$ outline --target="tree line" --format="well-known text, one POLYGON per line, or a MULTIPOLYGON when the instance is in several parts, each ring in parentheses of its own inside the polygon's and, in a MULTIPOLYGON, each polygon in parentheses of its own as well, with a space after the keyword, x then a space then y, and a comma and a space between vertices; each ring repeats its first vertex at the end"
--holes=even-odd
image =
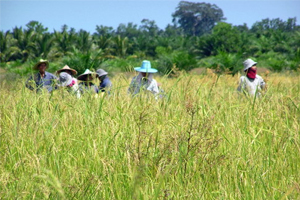
MULTIPOLYGON (((199 67, 208 67, 220 72, 225 72, 234 74, 242 68, 242 60, 251 57, 260 62, 263 66, 275 71, 290 70, 297 70, 300 66, 300 26, 296 24, 296 18, 290 18, 286 21, 279 19, 264 19, 255 23, 250 28, 245 24, 236 26, 226 23, 221 9, 214 4, 181 1, 172 15, 173 19, 172 24, 167 25, 165 29, 159 29, 155 21, 144 18, 139 26, 133 23, 121 24, 115 29, 108 26, 97 25, 94 33, 90 33, 82 29, 78 31, 65 25, 58 31, 51 32, 38 21, 31 21, 24 27, 16 27, 11 30, 0 32, 0 54, 1 66, 11 70, 16 66, 28 66, 39 58, 47 59, 59 66, 63 63, 67 63, 81 73, 87 68, 95 68, 101 66, 105 68, 111 67, 121 71, 130 71, 132 66, 144 59, 152 60, 154 65, 161 73, 170 73, 174 68, 187 71, 199 67)), ((26 73, 29 68, 23 67, 22 73, 26 73)))

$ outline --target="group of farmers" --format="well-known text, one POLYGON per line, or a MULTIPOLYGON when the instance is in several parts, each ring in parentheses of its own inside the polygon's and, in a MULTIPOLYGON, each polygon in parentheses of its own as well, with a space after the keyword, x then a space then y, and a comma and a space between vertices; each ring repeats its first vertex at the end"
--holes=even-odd
MULTIPOLYGON (((30 77, 26 82, 26 87, 32 90, 39 91, 44 88, 51 92, 55 89, 62 88, 66 88, 71 93, 75 95, 79 98, 85 93, 105 94, 104 93, 110 94, 112 85, 107 72, 102 69, 97 69, 95 73, 86 68, 84 73, 78 76, 76 80, 75 76, 78 72, 66 65, 61 69, 57 71, 58 78, 45 70, 49 67, 49 62, 46 60, 40 60, 32 69, 39 71, 30 77), (96 79, 98 79, 100 83, 98 86, 94 84, 96 79)), ((153 94, 156 98, 160 95, 161 91, 156 80, 153 78, 153 74, 157 72, 158 70, 151 67, 150 61, 144 60, 140 67, 134 67, 135 71, 139 72, 138 76, 133 77, 128 89, 128 93, 134 95, 138 94, 142 90, 153 94)), ((255 62, 251 59, 248 59, 243 62, 245 75, 241 76, 238 88, 238 91, 242 92, 251 96, 260 96, 263 89, 267 86, 261 76, 257 75, 257 62, 255 62)))
MULTIPOLYGON (((38 71, 37 73, 29 77, 26 83, 26 87, 32 90, 40 91, 45 88, 49 93, 56 89, 61 88, 65 88, 71 93, 75 94, 79 98, 86 93, 102 94, 106 93, 110 95, 112 84, 110 80, 106 71, 102 69, 98 69, 94 72, 86 69, 84 73, 75 78, 77 71, 73 69, 66 65, 55 73, 59 76, 58 77, 46 71, 49 66, 49 62, 46 60, 41 60, 32 68, 38 71), (98 79, 100 83, 99 85, 95 85, 95 79, 98 79)), ((155 79, 153 79, 153 74, 157 72, 157 70, 151 67, 150 61, 144 60, 141 66, 134 68, 139 74, 133 78, 128 89, 128 93, 135 95, 139 93, 142 90, 148 91, 158 97, 161 91, 155 79)))

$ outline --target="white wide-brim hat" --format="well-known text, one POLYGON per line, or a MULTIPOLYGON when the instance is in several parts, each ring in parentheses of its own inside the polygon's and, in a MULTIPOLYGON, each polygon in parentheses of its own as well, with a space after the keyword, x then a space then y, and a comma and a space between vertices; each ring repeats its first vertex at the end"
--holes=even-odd
POLYGON ((254 65, 258 63, 256 62, 251 59, 248 59, 243 62, 244 67, 244 71, 245 71, 252 67, 254 65))
POLYGON ((80 75, 79 75, 77 79, 82 81, 86 81, 85 80, 88 74, 89 75, 94 75, 96 74, 88 69, 86 69, 84 73, 80 75))

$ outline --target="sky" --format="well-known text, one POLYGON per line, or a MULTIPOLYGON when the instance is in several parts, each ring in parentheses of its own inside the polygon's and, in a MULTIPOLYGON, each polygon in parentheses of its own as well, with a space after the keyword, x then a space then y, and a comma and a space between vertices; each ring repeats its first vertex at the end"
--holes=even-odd
MULTIPOLYGON (((168 24, 172 24, 172 13, 175 12, 180 0, 0 0, 0 31, 12 30, 15 26, 26 28, 26 24, 32 20, 40 22, 45 27, 47 27, 49 32, 53 32, 55 30, 60 31, 62 26, 66 24, 70 28, 74 28, 77 32, 81 29, 94 33, 97 25, 109 26, 115 29, 121 24, 127 24, 131 22, 139 26, 143 19, 154 20, 160 29, 164 29, 168 24)), ((300 0, 205 0, 186 0, 190 2, 203 2, 217 5, 222 10, 227 23, 234 25, 243 25, 245 22, 249 28, 256 22, 260 21, 267 18, 272 19, 279 18, 285 21, 289 18, 297 17, 297 25, 300 25, 300 0)))

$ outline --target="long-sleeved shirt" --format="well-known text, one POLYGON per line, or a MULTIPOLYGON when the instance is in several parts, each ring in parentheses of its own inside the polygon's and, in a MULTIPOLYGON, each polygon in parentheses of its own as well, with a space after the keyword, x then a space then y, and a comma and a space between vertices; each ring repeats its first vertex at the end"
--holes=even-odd
POLYGON ((128 92, 134 95, 140 92, 140 90, 145 90, 149 91, 153 94, 155 95, 159 93, 159 89, 156 80, 151 78, 149 81, 149 79, 145 79, 138 77, 140 76, 134 76, 132 80, 129 87, 128 92))
POLYGON ((48 72, 45 72, 45 74, 43 78, 39 72, 35 74, 31 76, 30 76, 26 82, 26 87, 33 91, 35 88, 37 92, 43 88, 45 88, 50 92, 54 89, 56 89, 55 82, 57 79, 58 78, 54 75, 48 72), (34 88, 32 84, 30 83, 34 82, 35 86, 34 88))
POLYGON ((105 91, 109 93, 110 87, 111 89, 112 84, 109 78, 106 76, 101 82, 99 86, 99 92, 105 92, 105 91))
POLYGON ((76 95, 77 98, 80 98, 81 96, 80 90, 79 86, 78 81, 77 79, 73 77, 72 79, 72 83, 70 85, 66 86, 67 90, 72 94, 76 95))
POLYGON ((238 87, 237 90, 241 92, 242 91, 247 94, 251 96, 259 96, 261 95, 260 91, 265 88, 265 83, 262 77, 258 75, 257 74, 255 79, 249 79, 249 78, 245 76, 241 76, 240 78, 240 82, 238 87))

